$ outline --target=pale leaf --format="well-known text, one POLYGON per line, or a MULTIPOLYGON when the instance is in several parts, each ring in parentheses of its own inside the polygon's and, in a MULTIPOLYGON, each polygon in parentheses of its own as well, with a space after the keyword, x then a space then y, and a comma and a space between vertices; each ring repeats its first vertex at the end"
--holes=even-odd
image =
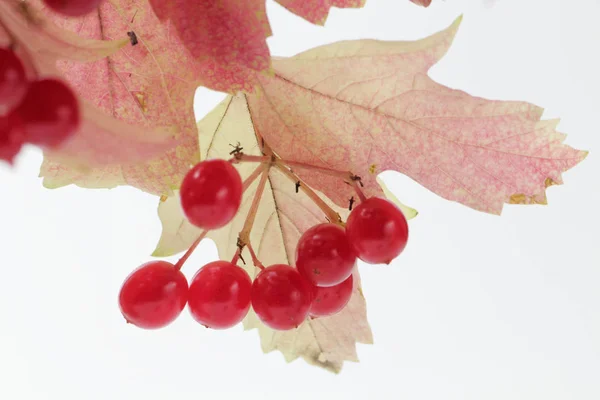
MULTIPOLYGON (((425 39, 413 42, 386 42, 367 40, 341 42, 316 48, 291 58, 273 60, 274 77, 259 76, 259 89, 248 97, 249 108, 256 129, 271 147, 284 159, 350 172, 362 177, 367 195, 381 193, 376 181, 377 174, 386 170, 399 171, 446 199, 456 201, 478 210, 499 214, 505 203, 544 203, 547 182, 562 183, 561 173, 583 160, 587 153, 562 144, 565 136, 556 132, 556 121, 540 121, 542 109, 524 102, 493 101, 471 96, 463 92, 447 88, 432 81, 426 73, 448 50, 460 23, 460 17, 448 29, 425 39)), ((344 206, 352 194, 352 188, 340 179, 316 172, 297 169, 301 177, 313 187, 322 191, 337 204, 344 206)))
MULTIPOLYGON (((247 329, 255 328, 259 330, 263 351, 268 352, 274 350, 280 350, 288 362, 300 357, 311 363, 336 372, 340 370, 344 361, 357 361, 356 343, 372 343, 372 336, 366 317, 365 301, 358 284, 350 302, 342 312, 332 317, 309 320, 296 329, 284 332, 271 330, 260 323, 252 311, 243 323, 247 329)), ((294 265, 296 244, 301 234, 315 224, 327 222, 323 213, 305 194, 295 192, 295 183, 273 168, 269 174, 269 179, 259 207, 250 240, 259 258, 265 265, 280 263, 294 265)), ((230 144, 241 143, 246 154, 260 154, 244 95, 229 97, 199 123, 200 141, 203 151, 203 158, 229 158, 230 144)), ((174 196, 159 204, 159 215, 164 228, 154 256, 168 256, 184 250, 198 237, 200 230, 190 225, 183 216, 178 197, 174 196)), ((215 241, 222 259, 231 259, 236 251, 237 236, 243 226, 258 184, 256 181, 245 194, 239 213, 230 224, 219 230, 210 232, 209 237, 215 241)), ((237 165, 243 178, 247 177, 257 167, 250 162, 237 165)), ((246 268, 252 277, 259 271, 254 267, 248 264, 246 268)), ((347 215, 347 210, 336 209, 342 216, 347 215)), ((244 257, 249 263, 251 258, 245 249, 244 257)))

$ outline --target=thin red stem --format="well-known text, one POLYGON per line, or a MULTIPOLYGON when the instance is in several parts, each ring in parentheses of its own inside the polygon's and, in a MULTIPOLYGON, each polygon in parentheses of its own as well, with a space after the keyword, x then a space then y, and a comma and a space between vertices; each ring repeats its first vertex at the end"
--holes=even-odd
POLYGON ((297 184, 299 183, 299 189, 303 191, 324 213, 329 220, 331 222, 339 225, 343 225, 340 215, 322 200, 312 189, 287 167, 284 165, 279 163, 275 163, 275 167, 279 170, 293 182, 297 184))
POLYGON ((365 195, 360 186, 360 185, 359 181, 353 179, 352 184, 358 196, 360 201, 363 202, 367 199, 365 195))
POLYGON ((262 270, 264 270, 265 267, 264 266, 260 261, 256 255, 252 246, 250 242, 247 245, 247 247, 250 253, 254 266, 262 270))
POLYGON ((207 234, 209 230, 204 230, 196 240, 190 247, 183 256, 179 259, 175 265, 175 269, 180 270, 183 266, 184 264, 207 234))
POLYGON ((277 159, 276 163, 284 165, 291 168, 292 167, 310 170, 314 170, 324 174, 340 178, 346 181, 351 181, 354 176, 351 172, 347 171, 334 170, 330 168, 317 166, 301 162, 284 160, 282 159, 277 159))
POLYGON ((258 209, 262 195, 268 179, 270 164, 267 164, 261 168, 263 169, 261 178, 258 185, 257 190, 249 211, 243 228, 239 235, 240 240, 242 245, 248 245, 250 242, 250 234, 258 209))
POLYGON ((254 181, 263 173, 266 168, 267 170, 269 166, 267 164, 263 164, 263 165, 256 166, 258 167, 243 181, 243 191, 245 192, 254 181))

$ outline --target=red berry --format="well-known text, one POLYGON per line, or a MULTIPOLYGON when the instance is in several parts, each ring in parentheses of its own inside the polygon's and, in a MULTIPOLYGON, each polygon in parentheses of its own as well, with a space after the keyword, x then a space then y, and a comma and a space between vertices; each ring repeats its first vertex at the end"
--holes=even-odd
POLYGON ((119 302, 122 314, 128 322, 145 329, 154 329, 161 328, 171 323, 179 316, 187 301, 188 293, 188 284, 184 275, 170 263, 165 261, 153 261, 142 265, 127 278, 120 291, 119 302))
POLYGON ((252 282, 248 274, 241 268, 227 261, 217 261, 208 264, 199 270, 194 277, 190 285, 188 300, 190 311, 195 320, 206 327, 216 329, 227 329, 239 323, 247 314, 250 307, 252 282))
POLYGON ((252 286, 252 306, 257 315, 264 324, 276 330, 288 330, 299 326, 307 316, 313 296, 313 287, 306 279, 302 277, 296 269, 287 265, 277 264, 262 270, 256 277, 252 286))
POLYGON ((22 120, 25 134, 28 141, 41 146, 53 148, 59 145, 78 129, 80 120, 78 100, 72 90, 61 81, 52 79, 47 79, 32 83, 23 101, 18 110, 22 120))
POLYGON ((351 212, 347 222, 346 229, 349 240, 359 258, 365 262, 373 264, 384 263, 388 264, 403 251, 407 243, 409 231, 406 219, 398 207, 392 203, 382 198, 372 197, 362 202, 351 212))
POLYGON ((0 116, 0 159, 12 164, 14 158, 20 151, 24 143, 24 139, 20 125, 18 116, 16 113, 12 113, 6 116, 0 116))
POLYGON ((222 159, 215 159, 201 162, 191 169, 184 178, 180 190, 182 208, 189 222, 198 227, 205 229, 216 229, 228 224, 235 215, 240 207, 242 196, 242 181, 238 172, 232 164, 222 159))
POLYGON ((67 16, 76 17, 85 15, 91 12, 99 7, 103 0, 44 0, 44 3, 50 8, 57 12, 67 16))
POLYGON ((324 223, 313 227, 306 231, 299 240, 296 253, 296 267, 301 274, 315 285, 324 287, 337 285, 347 279, 352 272, 356 261, 356 256, 349 242, 344 229, 334 224, 328 223, 324 223))
POLYGON ((28 82, 27 80, 24 66, 15 52, 6 48, 0 48, 0 116, 8 114, 22 99, 26 92, 28 82))
POLYGON ((353 284, 353 277, 351 274, 346 280, 339 284, 331 287, 316 287, 315 292, 315 296, 310 307, 309 314, 313 317, 321 317, 334 315, 342 310, 347 304, 352 296, 353 284))

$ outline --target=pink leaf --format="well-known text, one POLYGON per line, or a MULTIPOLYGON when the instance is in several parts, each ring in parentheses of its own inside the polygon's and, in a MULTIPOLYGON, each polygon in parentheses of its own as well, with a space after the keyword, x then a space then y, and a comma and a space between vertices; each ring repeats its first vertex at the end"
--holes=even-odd
POLYGON ((63 28, 75 31, 86 37, 96 39, 116 37, 127 32, 134 32, 138 42, 136 46, 129 45, 106 59, 91 63, 82 63, 67 61, 59 62, 58 66, 83 98, 93 106, 116 119, 124 122, 120 135, 100 135, 94 130, 84 130, 65 151, 86 151, 90 154, 97 152, 104 154, 104 167, 84 170, 72 167, 52 155, 48 157, 41 170, 46 187, 56 187, 71 183, 86 187, 114 186, 127 184, 157 195, 169 194, 173 188, 178 187, 183 176, 198 157, 197 132, 193 111, 193 97, 203 71, 180 42, 171 36, 168 30, 164 29, 148 4, 140 1, 123 0, 119 2, 105 2, 96 13, 82 19, 55 19, 63 28), (107 158, 108 149, 138 154, 126 161, 107 158), (138 140, 143 138, 150 142, 142 147, 138 140), (151 149, 161 150, 153 155, 146 150, 151 149))
MULTIPOLYGON (((249 108, 257 131, 282 158, 354 173, 362 177, 366 192, 371 195, 381 193, 375 179, 377 174, 386 170, 395 170, 407 175, 444 198, 462 203, 478 210, 499 214, 504 203, 545 203, 545 190, 548 185, 562 183, 561 173, 579 163, 588 154, 562 144, 565 136, 555 131, 556 121, 539 121, 543 110, 528 103, 484 100, 435 83, 425 73, 447 52, 460 22, 459 18, 449 29, 417 42, 382 42, 369 40, 342 42, 313 49, 292 58, 273 60, 274 77, 260 76, 257 93, 248 96, 249 108)), ((352 188, 337 178, 298 169, 298 173, 313 187, 323 192, 339 205, 345 205, 352 194, 352 188)))
POLYGON ((270 57, 266 39, 271 33, 265 9, 265 0, 243 0, 200 1, 180 0, 172 1, 150 0, 153 9, 167 29, 171 28, 180 41, 184 43, 191 54, 201 66, 206 75, 203 84, 213 89, 224 91, 251 90, 253 85, 253 71, 264 71, 270 69, 270 57))
POLYGON ((322 25, 325 23, 331 7, 346 8, 356 8, 364 6, 366 0, 277 0, 277 2, 292 12, 312 23, 322 25))

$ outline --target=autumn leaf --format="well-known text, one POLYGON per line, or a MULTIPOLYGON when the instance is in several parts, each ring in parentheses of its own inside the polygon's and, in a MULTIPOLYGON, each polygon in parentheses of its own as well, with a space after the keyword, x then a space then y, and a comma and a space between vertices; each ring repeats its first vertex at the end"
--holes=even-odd
MULTIPOLYGON (((172 36, 170 31, 163 27, 146 1, 117 0, 103 3, 97 12, 84 18, 53 18, 61 27, 91 39, 113 38, 133 31, 138 45, 129 45, 107 58, 93 63, 62 61, 58 65, 77 92, 97 109, 131 127, 122 129, 120 137, 110 143, 120 143, 124 149, 132 148, 132 152, 139 152, 138 146, 127 146, 129 141, 142 137, 162 144, 161 151, 151 157, 131 158, 124 162, 105 162, 103 166, 92 168, 76 168, 51 155, 45 158, 40 175, 44 177, 44 186, 54 188, 73 183, 83 187, 114 187, 120 185, 129 185, 157 195, 169 194, 178 187, 185 173, 198 159, 197 133, 193 109, 194 94, 206 71, 191 57, 182 43, 172 36)), ((80 135, 81 140, 95 143, 96 151, 102 151, 105 147, 100 141, 105 138, 89 135, 80 135)))
MULTIPOLYGON (((46 166, 52 166, 52 172, 61 171, 58 181, 62 180, 70 184, 70 174, 88 174, 96 167, 114 166, 124 162, 131 163, 143 162, 163 155, 166 151, 177 148, 181 142, 177 137, 177 131, 173 126, 151 127, 130 124, 104 113, 85 99, 94 83, 90 80, 94 75, 78 76, 72 70, 69 76, 72 83, 79 79, 87 86, 80 94, 81 125, 75 135, 57 149, 46 151, 46 155, 53 160, 54 165, 47 162, 46 166)), ((38 3, 8 0, 0 2, 0 40, 6 44, 14 44, 17 52, 26 65, 31 80, 52 77, 62 78, 62 74, 57 68, 57 64, 84 65, 97 65, 106 64, 106 58, 130 45, 130 39, 124 30, 110 38, 105 36, 85 37, 65 29, 42 12, 38 3)), ((67 21, 61 18, 55 21, 67 21)))
POLYGON ((266 13, 265 0, 245 0, 197 1, 179 0, 175 1, 149 0, 154 11, 164 25, 160 29, 167 29, 172 26, 174 33, 185 46, 191 55, 205 72, 203 85, 216 90, 232 92, 238 90, 252 90, 254 83, 254 71, 264 71, 270 68, 270 55, 266 40, 271 33, 266 13))
POLYGON ((313 24, 324 25, 331 7, 344 8, 356 8, 364 6, 366 0, 275 0, 280 4, 292 12, 302 17, 313 24))
MULTIPOLYGON (((437 84, 426 75, 428 70, 447 52, 460 23, 460 17, 447 29, 428 38, 413 42, 386 42, 371 40, 346 41, 316 48, 290 58, 273 59, 273 77, 259 76, 256 92, 247 97, 249 110, 256 129, 282 159, 353 173, 362 178, 367 196, 381 193, 376 181, 377 174, 386 170, 401 172, 446 199, 456 201, 478 210, 499 214, 505 203, 546 204, 545 188, 550 185, 562 183, 561 173, 583 160, 587 153, 562 144, 565 136, 555 131, 557 121, 540 121, 542 108, 523 102, 493 101, 475 97, 437 84)), ((339 205, 345 206, 354 190, 342 180, 316 171, 297 168, 297 173, 312 187, 321 191, 339 205)))
MULTIPOLYGON (((331 317, 308 320, 297 329, 290 331, 275 331, 264 326, 252 311, 244 322, 245 329, 259 329, 263 351, 268 352, 274 350, 280 350, 288 362, 300 357, 311 363, 338 373, 344 361, 357 361, 356 343, 372 343, 372 336, 366 317, 365 301, 358 284, 353 296, 347 307, 340 313, 331 317)), ((269 173, 269 179, 259 205, 250 239, 262 263, 268 265, 279 263, 294 265, 296 245, 301 234, 312 226, 326 221, 324 213, 301 190, 297 194, 295 182, 273 167, 269 173)), ((246 155, 261 155, 244 95, 239 95, 225 100, 199 123, 200 143, 202 150, 202 159, 230 158, 231 144, 240 142, 246 155)), ((200 234, 200 230, 189 223, 183 215, 178 197, 174 196, 159 204, 159 214, 163 227, 161 238, 153 255, 159 257, 173 255, 188 248, 200 234)), ((245 193, 240 211, 230 224, 219 230, 210 232, 209 236, 216 242, 221 259, 231 259, 237 250, 236 239, 243 226, 258 186, 256 182, 245 193)), ((251 163, 241 163, 236 166, 243 178, 250 176, 257 166, 251 163)), ((345 218, 349 211, 335 207, 331 201, 321 195, 324 200, 345 218)), ((258 270, 250 265, 245 266, 253 278, 258 270)), ((245 249, 244 258, 249 262, 251 258, 245 249)))

